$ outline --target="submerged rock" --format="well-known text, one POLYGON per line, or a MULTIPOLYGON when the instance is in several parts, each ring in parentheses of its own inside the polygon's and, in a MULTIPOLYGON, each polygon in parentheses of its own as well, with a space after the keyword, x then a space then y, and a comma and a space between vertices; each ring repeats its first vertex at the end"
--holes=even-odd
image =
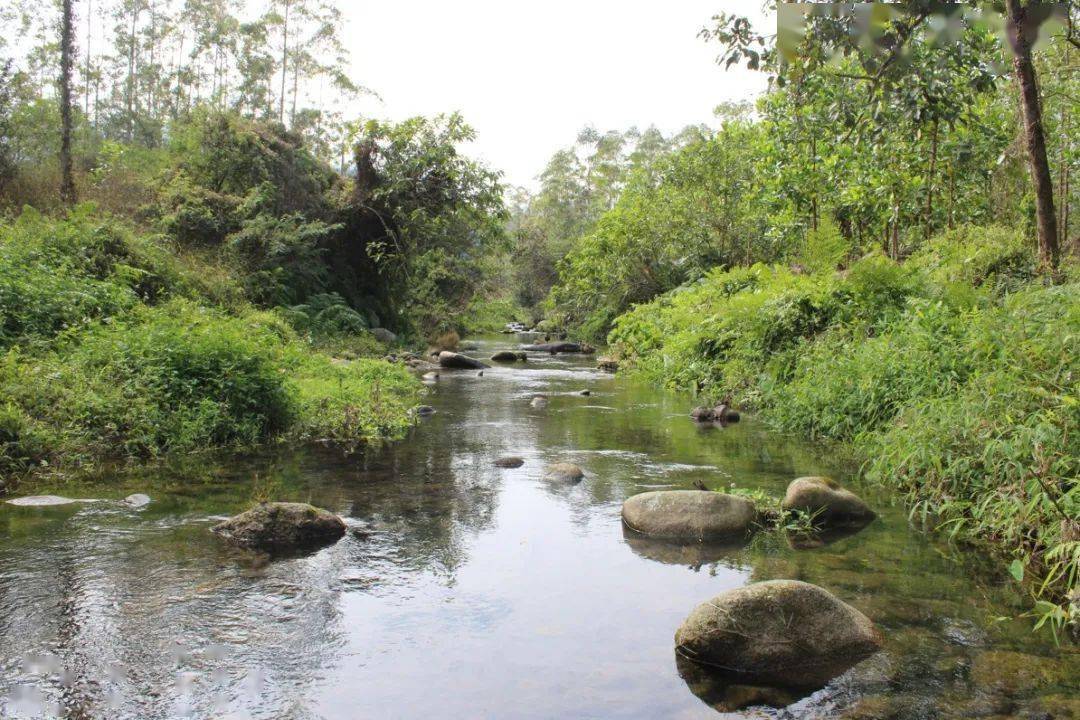
POLYGON ((757 517, 753 503, 744 498, 711 491, 692 490, 649 491, 633 496, 624 501, 621 518, 628 528, 649 537, 691 542, 713 541, 748 535, 757 517))
POLYGON ((602 357, 598 359, 597 364, 598 369, 607 372, 614 373, 618 371, 619 367, 619 362, 617 359, 610 357, 602 357))
POLYGON ((739 422, 740 418, 740 414, 726 405, 722 404, 714 407, 702 407, 694 408, 690 413, 691 418, 698 422, 706 423, 711 422, 732 423, 739 422))
POLYGON ((547 407, 549 401, 546 395, 535 395, 532 399, 530 404, 534 407, 539 408, 543 407, 547 407))
POLYGON ((880 650, 883 642, 881 634, 869 618, 820 587, 795 580, 778 580, 752 584, 723 593, 695 608, 677 631, 675 638, 677 652, 687 659, 742 682, 796 688, 817 688, 880 650))
POLYGON ((233 543, 244 547, 271 550, 312 547, 332 543, 341 538, 346 532, 345 523, 337 515, 305 503, 274 502, 261 504, 215 526, 212 530, 233 543))
POLYGON ((415 412, 417 416, 424 417, 428 417, 437 413, 436 409, 434 407, 427 405, 420 405, 415 408, 415 412))
POLYGON ((40 495, 38 496, 28 496, 10 499, 5 502, 11 505, 25 507, 46 507, 68 505, 78 503, 96 502, 96 500, 88 499, 74 499, 60 496, 50 495, 40 495))
POLYGON ((829 478, 823 477, 803 477, 792 481, 787 490, 781 506, 786 510, 796 510, 812 514, 816 521, 825 526, 862 526, 873 520, 877 516, 862 499, 829 478))
POLYGON ((137 508, 146 506, 151 503, 151 499, 147 494, 137 493, 127 496, 123 501, 126 505, 137 508))
POLYGON ((550 478, 564 482, 575 483, 581 481, 584 477, 584 471, 577 465, 570 463, 556 463, 547 468, 547 474, 550 478))
POLYGON ((441 351, 438 356, 440 366, 445 368, 466 369, 484 369, 489 367, 487 364, 463 354, 446 351, 441 351))
POLYGON ((687 543, 682 541, 650 537, 633 530, 623 524, 623 536, 624 540, 633 553, 646 559, 665 564, 676 565, 697 569, 729 557, 743 549, 747 543, 744 537, 735 537, 716 541, 687 543))
POLYGON ((505 457, 501 457, 495 460, 494 463, 495 467, 512 469, 521 467, 525 462, 523 458, 515 456, 509 456, 505 457))
POLYGON ((499 362, 510 362, 527 361, 527 354, 523 352, 505 350, 494 353, 490 358, 492 361, 499 362))
POLYGON ((548 342, 539 344, 525 346, 524 349, 528 351, 556 353, 573 353, 590 354, 595 353, 595 348, 583 343, 565 342, 548 342))
POLYGON ((587 390, 583 390, 579 391, 578 395, 583 396, 591 396, 591 393, 592 394, 590 390, 586 389, 587 390))
POLYGON ((422 380, 428 382, 433 382, 438 380, 440 376, 438 372, 429 372, 422 375, 422 380))
POLYGON ((691 692, 706 704, 721 713, 734 713, 747 708, 763 706, 777 708, 783 708, 802 698, 805 694, 791 689, 733 683, 731 680, 689 660, 676 652, 676 665, 679 675, 686 683, 691 692))

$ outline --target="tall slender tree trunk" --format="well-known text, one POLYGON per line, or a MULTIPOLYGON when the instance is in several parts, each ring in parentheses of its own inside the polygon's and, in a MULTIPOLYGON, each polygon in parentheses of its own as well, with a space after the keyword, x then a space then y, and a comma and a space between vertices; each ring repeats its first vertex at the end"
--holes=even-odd
POLYGON ((1056 269, 1059 258, 1059 248, 1055 215, 1052 177, 1048 160, 1042 117, 1042 111, 1036 72, 1032 58, 1032 47, 1038 31, 1038 23, 1029 12, 1032 6, 1044 4, 1039 0, 1034 0, 1025 6, 1021 6, 1021 0, 1006 0, 1006 28, 1009 41, 1013 51, 1013 66, 1020 89, 1025 134, 1029 163, 1036 203, 1036 217, 1040 262, 1046 269, 1056 269))
POLYGON ((131 27, 129 38, 128 74, 126 93, 127 129, 127 140, 132 142, 134 134, 134 108, 135 84, 136 29, 138 14, 138 8, 132 8, 131 27))
POLYGON ((284 123, 284 112, 286 96, 286 88, 288 49, 289 12, 291 3, 290 0, 286 0, 284 5, 283 28, 282 61, 282 69, 281 88, 279 102, 279 122, 284 123))
POLYGON ((73 166, 71 154, 72 119, 72 91, 71 84, 75 51, 73 7, 74 0, 63 0, 62 5, 61 36, 60 95, 61 133, 60 156, 61 181, 60 188, 60 199, 66 206, 76 203, 76 191, 73 176, 73 166))
POLYGON ((934 188, 938 150, 938 140, 939 120, 935 118, 932 125, 931 143, 927 184, 927 195, 925 213, 925 235, 926 239, 930 238, 932 234, 933 214, 933 204, 934 188))
POLYGON ((91 36, 93 0, 88 0, 87 5, 87 10, 85 62, 84 122, 88 122, 90 115, 91 70, 91 36))

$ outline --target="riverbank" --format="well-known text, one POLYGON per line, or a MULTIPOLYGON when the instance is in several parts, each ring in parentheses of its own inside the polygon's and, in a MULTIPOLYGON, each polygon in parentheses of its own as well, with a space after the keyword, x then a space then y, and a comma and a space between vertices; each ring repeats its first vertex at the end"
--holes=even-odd
POLYGON ((383 349, 370 333, 354 330, 334 342, 305 330, 303 308, 288 313, 258 310, 247 303, 236 279, 224 269, 182 254, 159 237, 137 233, 122 221, 85 206, 63 219, 49 218, 29 209, 14 221, 0 223, 0 377, 0 477, 9 481, 31 471, 82 468, 109 459, 148 459, 177 453, 325 439, 354 444, 401 436, 412 423, 411 410, 419 400, 421 385, 405 368, 370 358, 347 360, 332 357, 320 348, 383 349))
POLYGON ((1075 265, 1065 267, 1062 282, 1050 286, 1035 271, 1035 256, 1019 234, 1003 230, 968 228, 944 234, 901 265, 872 254, 837 272, 832 261, 816 268, 759 265, 710 274, 619 317, 609 337, 626 367, 647 379, 758 410, 775 427, 814 438, 842 441, 864 462, 864 476, 898 490, 908 501, 912 518, 954 538, 993 549, 1007 570, 1030 591, 1038 618, 1059 629, 1077 618, 1076 582, 1080 569, 1080 435, 1069 430, 1080 425, 1080 286, 1075 265))

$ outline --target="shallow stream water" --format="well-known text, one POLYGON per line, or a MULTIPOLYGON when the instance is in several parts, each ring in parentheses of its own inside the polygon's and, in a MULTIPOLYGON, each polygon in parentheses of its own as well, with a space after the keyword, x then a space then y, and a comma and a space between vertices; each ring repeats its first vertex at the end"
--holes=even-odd
MULTIPOLYGON (((697 426, 686 417, 692 399, 595 371, 593 357, 535 355, 526 363, 476 371, 443 371, 425 400, 438 410, 400 443, 354 456, 320 447, 225 460, 198 458, 157 468, 34 489, 102 501, 42 509, 0 505, 0 717, 94 718, 642 718, 774 717, 779 718, 1080 718, 1080 654, 1013 618, 1024 610, 1023 599, 1001 565, 914 531, 903 509, 878 488, 860 486, 830 450, 774 434, 752 418, 726 428, 697 426), (692 607, 718 593, 747 582, 790 577, 822 585, 873 618, 886 634, 886 649, 821 690, 783 709, 739 707, 748 698, 676 663, 672 635, 692 607), (781 494, 791 478, 828 473, 857 490, 881 515, 861 532, 820 547, 797 550, 775 532, 734 548, 682 549, 627 537, 618 517, 623 498, 648 489, 741 486, 781 494), (275 560, 228 548, 208 530, 216 521, 245 508, 257 497, 313 502, 345 516, 351 530, 340 543, 311 554, 275 560), (543 478, 547 463, 573 461, 587 472, 583 483, 566 487, 543 478), (133 491, 151 495, 150 505, 136 510, 116 501, 133 491), (492 460, 509 453, 526 459, 519 469, 497 469, 492 460), (537 392, 551 397, 546 408, 529 404, 537 392)), ((476 357, 517 345, 514 336, 482 338, 476 357)))

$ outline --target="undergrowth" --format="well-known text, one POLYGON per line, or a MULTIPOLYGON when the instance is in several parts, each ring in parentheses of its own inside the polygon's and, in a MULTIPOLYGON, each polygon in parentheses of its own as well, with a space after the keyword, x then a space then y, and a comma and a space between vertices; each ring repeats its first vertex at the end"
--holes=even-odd
POLYGON ((621 316, 608 338, 628 368, 659 383, 697 390, 710 398, 757 408, 777 428, 847 443, 864 461, 864 474, 905 494, 914 513, 950 537, 996 549, 1014 577, 1022 576, 1033 597, 1040 620, 1058 628, 1080 617, 1075 599, 1080 565, 1080 380, 1080 287, 1074 269, 1066 268, 1062 284, 1048 285, 1036 274, 1034 253, 1019 234, 997 228, 961 228, 938 237, 901 265, 873 253, 836 272, 830 268, 808 273, 786 267, 762 265, 712 273, 621 316))

